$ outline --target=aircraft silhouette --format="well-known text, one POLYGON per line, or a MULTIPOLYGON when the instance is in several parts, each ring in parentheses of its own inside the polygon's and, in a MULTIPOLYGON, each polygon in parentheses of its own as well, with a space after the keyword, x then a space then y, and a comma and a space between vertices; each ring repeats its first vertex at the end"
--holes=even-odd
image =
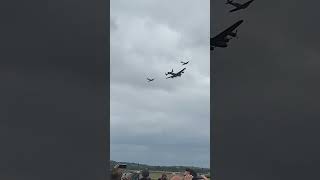
POLYGON ((154 77, 153 79, 147 78, 148 82, 150 82, 154 80, 154 77))
POLYGON ((237 3, 238 2, 234 2, 231 0, 227 0, 226 4, 230 4, 237 8, 235 8, 229 11, 229 12, 233 12, 243 9, 247 8, 254 0, 251 0, 243 4, 237 3))
POLYGON ((186 62, 181 61, 182 65, 185 65, 189 63, 189 62, 190 61, 186 62))
POLYGON ((176 73, 173 72, 173 68, 171 72, 166 73, 166 75, 170 75, 168 74, 172 75, 168 77, 165 79, 171 78, 180 77, 184 72, 186 68, 183 69, 176 73))
POLYGON ((210 50, 214 50, 214 47, 219 47, 224 48, 228 46, 228 44, 227 44, 230 40, 232 38, 228 38, 228 36, 234 37, 238 37, 237 34, 237 30, 234 32, 233 32, 239 25, 243 23, 243 20, 240 20, 219 34, 214 37, 210 38, 210 50))

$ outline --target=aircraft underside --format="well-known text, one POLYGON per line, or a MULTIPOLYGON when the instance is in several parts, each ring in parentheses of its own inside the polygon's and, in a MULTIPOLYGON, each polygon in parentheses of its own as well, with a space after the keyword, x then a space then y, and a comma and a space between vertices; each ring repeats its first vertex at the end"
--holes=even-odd
POLYGON ((227 47, 227 43, 225 42, 217 42, 212 45, 215 47, 227 47))

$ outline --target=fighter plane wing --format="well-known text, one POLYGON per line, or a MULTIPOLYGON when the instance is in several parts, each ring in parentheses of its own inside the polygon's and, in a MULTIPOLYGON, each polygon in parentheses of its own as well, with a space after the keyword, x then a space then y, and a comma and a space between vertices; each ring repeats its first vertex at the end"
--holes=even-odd
POLYGON ((233 12, 238 11, 238 10, 247 8, 254 0, 251 0, 247 2, 236 8, 229 11, 229 12, 233 12))
POLYGON ((241 24, 243 23, 243 20, 240 20, 238 21, 234 24, 219 34, 214 37, 210 39, 210 43, 212 43, 217 40, 223 39, 227 36, 241 24))
POLYGON ((239 7, 235 8, 229 11, 230 12, 234 12, 239 10, 243 8, 237 8, 239 7))

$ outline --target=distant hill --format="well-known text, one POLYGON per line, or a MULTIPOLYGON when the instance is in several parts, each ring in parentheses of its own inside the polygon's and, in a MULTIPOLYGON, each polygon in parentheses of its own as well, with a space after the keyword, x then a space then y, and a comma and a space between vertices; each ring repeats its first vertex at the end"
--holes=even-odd
POLYGON ((176 172, 184 172, 186 168, 190 168, 194 170, 198 173, 203 174, 210 174, 210 169, 208 168, 191 167, 181 166, 153 166, 142 164, 134 163, 122 162, 110 161, 110 166, 113 167, 117 164, 121 163, 123 164, 127 164, 127 169, 130 170, 138 170, 147 169, 151 171, 159 171, 176 172))

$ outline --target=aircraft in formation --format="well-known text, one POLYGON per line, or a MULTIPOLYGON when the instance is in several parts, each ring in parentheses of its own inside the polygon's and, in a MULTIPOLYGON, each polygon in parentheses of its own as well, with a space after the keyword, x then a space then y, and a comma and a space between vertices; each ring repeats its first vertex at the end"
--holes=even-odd
POLYGON ((240 20, 219 34, 214 37, 210 38, 210 50, 214 50, 214 47, 219 47, 224 48, 228 46, 228 44, 227 43, 233 38, 228 38, 228 36, 234 37, 238 37, 237 34, 237 30, 234 32, 233 32, 239 25, 243 23, 243 20, 240 20))
MULTIPOLYGON (((234 37, 238 37, 236 28, 241 24, 243 23, 243 20, 240 20, 238 21, 228 28, 226 29, 222 32, 214 37, 211 37, 210 40, 210 50, 213 51, 215 47, 225 48, 228 47, 228 43, 232 38, 227 37, 229 36, 234 37), (233 31, 236 30, 235 32, 233 31)), ((235 7, 237 7, 229 11, 232 12, 234 12, 239 10, 247 8, 254 0, 250 0, 243 4, 235 2, 232 0, 227 0, 226 4, 229 4, 235 7)))
POLYGON ((181 61, 182 65, 185 65, 189 63, 189 61, 185 62, 181 61))
MULTIPOLYGON (((165 76, 172 75, 168 77, 165 78, 167 79, 172 78, 172 79, 177 77, 181 77, 181 76, 184 72, 186 69, 187 68, 183 68, 183 69, 176 73, 175 73, 173 69, 170 71, 165 73, 165 76)), ((182 65, 182 66, 188 64, 189 62, 190 61, 185 62, 181 61, 182 65)), ((153 79, 147 78, 148 82, 150 82, 154 80, 154 77, 153 79)))
POLYGON ((166 77, 168 75, 172 75, 166 78, 167 79, 172 78, 172 79, 176 77, 180 77, 184 72, 186 68, 183 68, 183 69, 176 73, 173 72, 173 68, 171 72, 166 73, 166 77))
MULTIPOLYGON (((213 51, 215 47, 225 48, 228 47, 228 42, 233 38, 238 38, 237 31, 238 26, 240 26, 243 22, 243 20, 239 20, 231 26, 220 33, 214 37, 211 37, 210 40, 210 50, 213 51)), ((250 0, 243 4, 235 2, 232 0, 227 0, 226 4, 227 4, 231 5, 235 7, 234 9, 230 10, 230 12, 234 12, 242 9, 246 9, 254 0, 250 0)), ((173 72, 173 69, 165 74, 166 76, 171 75, 171 76, 165 78, 167 79, 172 78, 179 77, 183 74, 186 69, 187 68, 183 68, 183 69, 176 73, 173 72)), ((185 62, 181 61, 182 66, 186 65, 190 62, 189 61, 185 62)), ((148 82, 154 81, 154 77, 153 79, 147 78, 148 82)))
POLYGON ((154 80, 154 77, 153 79, 147 78, 148 82, 150 82, 154 80))
POLYGON ((233 12, 243 9, 247 8, 254 0, 251 0, 247 2, 242 4, 240 3, 234 2, 231 0, 227 0, 226 4, 229 4, 235 7, 237 7, 233 9, 228 12, 233 12))

